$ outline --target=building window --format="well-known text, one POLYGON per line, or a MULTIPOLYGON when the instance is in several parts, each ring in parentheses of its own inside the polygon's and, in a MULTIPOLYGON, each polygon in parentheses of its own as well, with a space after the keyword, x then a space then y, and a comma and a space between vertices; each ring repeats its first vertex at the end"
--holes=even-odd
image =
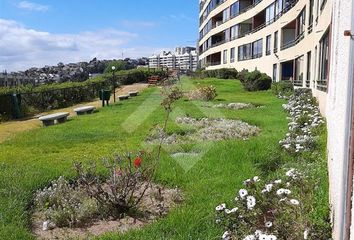
POLYGON ((275 6, 273 2, 272 4, 267 7, 266 10, 266 21, 265 19, 266 24, 268 24, 274 21, 275 13, 275 6))
POLYGON ((320 46, 319 52, 320 50, 319 61, 319 76, 318 89, 321 90, 326 90, 327 83, 328 79, 329 63, 329 31, 327 31, 324 35, 320 41, 320 46))
POLYGON ((230 28, 230 36, 231 40, 235 40, 238 36, 238 31, 239 27, 240 26, 236 25, 230 28))
POLYGON ((277 64, 273 64, 273 80, 272 78, 273 82, 277 82, 277 78, 278 66, 277 64))
POLYGON ((235 60, 235 48, 231 48, 230 51, 230 63, 233 63, 235 60))
POLYGON ((295 74, 294 85, 297 86, 302 86, 303 84, 303 72, 304 68, 303 63, 304 57, 303 55, 295 59, 295 74))
POLYGON ((271 53, 271 35, 268 35, 266 38, 266 55, 270 55, 271 53))
POLYGON ((223 53, 223 64, 227 64, 227 50, 224 50, 223 53))
POLYGON ((307 76, 306 83, 306 87, 310 87, 311 71, 311 52, 310 50, 307 54, 307 76))
POLYGON ((251 58, 251 52, 252 52, 251 48, 251 44, 249 43, 250 44, 245 44, 238 47, 238 60, 240 61, 247 60, 251 58))
POLYGON ((278 50, 278 32, 277 30, 274 34, 274 52, 275 54, 278 50))
POLYGON ((262 49, 263 51, 262 44, 262 39, 260 39, 252 43, 252 56, 253 60, 254 58, 258 58, 262 57, 262 49))
POLYGON ((236 17, 239 13, 239 1, 236 2, 230 6, 230 17, 232 18, 236 17))

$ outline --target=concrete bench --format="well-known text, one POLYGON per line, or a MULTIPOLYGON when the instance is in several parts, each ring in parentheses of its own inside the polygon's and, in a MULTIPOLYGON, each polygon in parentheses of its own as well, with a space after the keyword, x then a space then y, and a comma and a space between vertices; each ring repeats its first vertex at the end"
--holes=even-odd
POLYGON ((90 114, 95 110, 95 107, 93 106, 82 106, 84 107, 75 108, 74 111, 75 111, 77 115, 90 114))
POLYGON ((67 118, 70 114, 67 112, 60 112, 62 113, 57 113, 44 116, 38 118, 40 119, 38 120, 42 121, 43 125, 46 126, 50 126, 55 124, 55 120, 58 123, 62 123, 66 122, 67 118))
POLYGON ((118 96, 118 98, 120 101, 125 100, 127 100, 129 97, 129 95, 122 95, 118 96))
POLYGON ((130 97, 134 97, 138 95, 140 93, 137 91, 133 91, 128 93, 130 97))

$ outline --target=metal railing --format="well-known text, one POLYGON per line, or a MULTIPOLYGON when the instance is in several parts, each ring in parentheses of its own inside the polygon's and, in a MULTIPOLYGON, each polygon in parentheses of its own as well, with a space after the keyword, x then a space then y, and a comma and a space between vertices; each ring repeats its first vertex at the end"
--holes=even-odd
POLYGON ((303 86, 303 80, 294 80, 293 83, 294 86, 301 87, 303 86))
POLYGON ((327 90, 327 80, 318 80, 317 82, 317 86, 316 86, 318 90, 326 92, 327 90))
POLYGON ((281 50, 285 50, 286 49, 292 47, 296 45, 303 39, 304 39, 305 34, 304 33, 303 31, 301 34, 300 34, 294 39, 286 43, 281 46, 281 50))
MULTIPOLYGON (((215 25, 214 23, 211 28, 212 29, 210 29, 205 33, 200 36, 199 40, 200 40, 212 30, 217 27, 220 26, 225 23, 235 18, 236 17, 237 17, 253 8, 261 2, 263 1, 261 0, 260 1, 256 1, 256 2, 246 7, 241 10, 236 14, 232 16, 230 15, 231 16, 227 19, 222 21, 220 25, 216 26, 215 25)), ((207 14, 207 16, 203 21, 204 23, 204 21, 208 16, 207 14)))
MULTIPOLYGON (((294 7, 298 1, 299 0, 295 0, 288 4, 280 13, 279 13, 272 19, 260 25, 256 28, 244 33, 240 34, 237 36, 229 39, 223 40, 221 44, 216 44, 218 45, 213 44, 207 48, 203 51, 200 52, 200 55, 201 54, 212 48, 233 40, 241 38, 259 31, 260 30, 277 21, 280 17, 286 13, 294 7)), ((299 37, 301 35, 300 33, 299 37)))

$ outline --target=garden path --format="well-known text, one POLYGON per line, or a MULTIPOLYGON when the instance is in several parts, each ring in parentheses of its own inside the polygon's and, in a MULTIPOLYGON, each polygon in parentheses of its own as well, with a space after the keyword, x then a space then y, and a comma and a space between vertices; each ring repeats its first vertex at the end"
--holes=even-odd
MULTIPOLYGON (((42 123, 38 119, 39 116, 45 115, 58 112, 69 112, 71 117, 76 115, 73 109, 82 106, 87 105, 91 105, 97 108, 102 108, 102 102, 97 99, 91 102, 82 103, 72 106, 66 108, 58 109, 51 111, 41 113, 35 116, 30 119, 11 121, 0 124, 0 143, 1 143, 19 133, 33 129, 41 127, 42 123)), ((126 94, 131 91, 141 91, 149 86, 148 84, 142 83, 135 83, 137 84, 127 85, 120 88, 116 89, 116 97, 119 95, 126 94)), ((113 102, 113 95, 110 102, 113 102)))

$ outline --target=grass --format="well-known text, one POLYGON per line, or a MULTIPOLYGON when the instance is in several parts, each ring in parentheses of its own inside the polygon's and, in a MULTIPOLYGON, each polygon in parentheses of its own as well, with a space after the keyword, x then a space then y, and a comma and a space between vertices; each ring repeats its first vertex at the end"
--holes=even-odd
MULTIPOLYGON (((168 216, 140 230, 131 231, 123 235, 113 233, 98 237, 103 239, 220 239, 221 230, 214 225, 214 207, 221 202, 233 198, 237 188, 241 188, 242 180, 261 173, 254 163, 260 161, 278 149, 278 141, 283 138, 287 130, 286 114, 281 107, 284 101, 278 99, 270 92, 245 92, 239 81, 229 80, 206 79, 199 81, 203 84, 212 84, 217 88, 218 96, 213 102, 242 102, 263 105, 265 108, 254 108, 235 111, 226 109, 212 111, 202 107, 203 103, 180 100, 175 107, 174 117, 184 115, 195 117, 207 116, 212 117, 223 116, 227 118, 240 119, 261 128, 261 134, 246 141, 234 140, 216 142, 211 145, 206 143, 183 145, 184 149, 198 148, 207 151, 202 159, 179 164, 166 152, 174 150, 165 147, 155 180, 170 187, 179 186, 185 195, 185 202, 172 211, 168 216), (190 168, 183 168, 186 164, 190 168)), ((30 207, 33 194, 36 189, 44 187, 49 181, 57 178, 61 175, 74 176, 72 165, 74 161, 88 162, 101 160, 103 156, 110 156, 116 152, 140 150, 144 145, 144 140, 154 126, 162 122, 165 114, 160 104, 161 98, 159 91, 155 88, 149 88, 136 98, 101 109, 98 113, 73 119, 64 124, 22 133, 0 145, 0 239, 33 239, 30 229, 30 207), (134 132, 125 131, 134 128, 134 132), (138 126, 131 124, 139 122, 138 126)), ((182 83, 184 89, 191 89, 195 83, 183 78, 182 83)), ((169 132, 177 128, 172 118, 169 123, 169 132)))

